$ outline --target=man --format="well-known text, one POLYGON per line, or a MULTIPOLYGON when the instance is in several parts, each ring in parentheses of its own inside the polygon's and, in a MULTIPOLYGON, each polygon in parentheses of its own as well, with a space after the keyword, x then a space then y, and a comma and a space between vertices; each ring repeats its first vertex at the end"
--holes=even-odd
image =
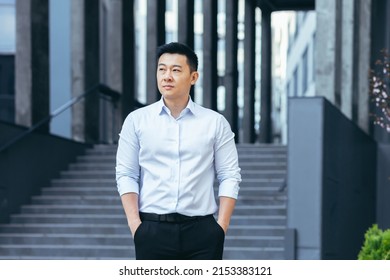
POLYGON ((160 101, 130 113, 123 124, 118 145, 116 172, 117 185, 129 226, 134 239, 136 259, 222 259, 224 240, 237 197, 241 178, 234 136, 226 119, 218 113, 195 104, 191 99, 189 93, 198 78, 198 59, 195 53, 185 45, 178 43, 171 43, 159 47, 157 53, 157 78, 158 88, 162 96, 160 101), (214 194, 213 185, 216 173, 219 184, 219 202, 218 221, 212 216, 218 209, 214 194))

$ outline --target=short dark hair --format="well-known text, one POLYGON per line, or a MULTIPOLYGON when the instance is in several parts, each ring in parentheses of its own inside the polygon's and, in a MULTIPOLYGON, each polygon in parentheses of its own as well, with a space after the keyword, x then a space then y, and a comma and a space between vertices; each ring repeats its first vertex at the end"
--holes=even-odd
POLYGON ((196 54, 191 48, 186 45, 182 43, 176 42, 172 42, 167 44, 162 45, 157 48, 157 62, 161 56, 162 55, 166 53, 183 55, 187 57, 187 62, 190 68, 191 72, 196 71, 197 71, 198 67, 198 58, 196 54))

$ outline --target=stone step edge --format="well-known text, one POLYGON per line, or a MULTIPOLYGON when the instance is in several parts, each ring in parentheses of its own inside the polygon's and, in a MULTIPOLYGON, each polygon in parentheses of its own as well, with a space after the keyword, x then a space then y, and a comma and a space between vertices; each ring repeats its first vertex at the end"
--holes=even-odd
MULTIPOLYGON (((81 217, 86 218, 125 218, 124 214, 46 214, 48 213, 40 214, 27 214, 21 213, 23 214, 14 214, 10 217, 27 218, 77 218, 81 217)), ((239 219, 285 219, 287 218, 283 215, 233 215, 231 218, 232 220, 239 219)))
MULTIPOLYGON (((30 205, 23 205, 22 208, 29 209, 36 209, 34 208, 43 209, 70 209, 68 208, 75 209, 87 209, 89 210, 94 209, 98 209, 123 210, 123 207, 120 205, 49 205, 34 204, 30 205)), ((284 205, 255 205, 251 206, 245 205, 236 205, 234 209, 235 210, 255 210, 284 209, 287 207, 284 205)))
MULTIPOLYGON (((94 238, 98 239, 102 238, 109 239, 107 238, 116 239, 130 239, 131 237, 130 233, 128 234, 83 234, 49 233, 0 233, 0 239, 8 237, 15 238, 75 238, 90 239, 94 238)), ((284 240, 284 236, 264 235, 258 236, 244 235, 246 236, 230 235, 228 234, 226 237, 227 240, 284 240)), ((24 244, 22 245, 28 246, 28 244, 24 244)))
MULTIPOLYGON (((98 249, 121 250, 129 250, 133 249, 134 251, 134 246, 130 245, 66 245, 68 244, 62 245, 44 245, 46 244, 38 245, 27 245, 29 246, 17 244, 15 245, 2 245, 0 249, 30 249, 28 250, 35 249, 64 249, 68 250, 87 249, 98 249)), ((223 249, 229 251, 284 251, 284 247, 264 247, 260 246, 256 247, 245 247, 241 246, 237 247, 228 246, 223 249)))
MULTIPOLYGON (((0 228, 4 227, 17 227, 21 228, 36 227, 47 227, 51 228, 56 227, 62 227, 71 228, 69 227, 78 228, 97 228, 95 227, 104 228, 127 228, 127 224, 106 224, 84 223, 80 224, 80 223, 65 224, 43 223, 45 224, 39 223, 13 223, 11 224, 0 224, 0 228)), ((229 228, 232 229, 274 229, 284 230, 288 227, 279 225, 230 225, 229 228)))

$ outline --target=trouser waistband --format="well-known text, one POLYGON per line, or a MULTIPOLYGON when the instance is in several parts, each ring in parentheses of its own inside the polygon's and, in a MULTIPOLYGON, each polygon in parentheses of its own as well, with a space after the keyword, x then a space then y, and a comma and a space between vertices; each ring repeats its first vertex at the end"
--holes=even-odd
POLYGON ((188 216, 177 213, 163 214, 148 213, 140 212, 140 217, 141 221, 152 221, 161 222, 180 223, 195 220, 201 219, 212 216, 210 213, 210 215, 202 216, 188 216))

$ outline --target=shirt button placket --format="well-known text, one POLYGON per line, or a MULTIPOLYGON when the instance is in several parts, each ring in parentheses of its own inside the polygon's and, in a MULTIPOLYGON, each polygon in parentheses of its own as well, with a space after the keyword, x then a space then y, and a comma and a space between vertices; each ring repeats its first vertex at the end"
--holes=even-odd
POLYGON ((176 129, 175 134, 176 142, 175 140, 176 146, 176 156, 175 175, 175 179, 174 181, 176 189, 176 198, 175 205, 177 208, 179 198, 179 194, 180 178, 180 134, 180 128, 179 121, 176 121, 176 129))

